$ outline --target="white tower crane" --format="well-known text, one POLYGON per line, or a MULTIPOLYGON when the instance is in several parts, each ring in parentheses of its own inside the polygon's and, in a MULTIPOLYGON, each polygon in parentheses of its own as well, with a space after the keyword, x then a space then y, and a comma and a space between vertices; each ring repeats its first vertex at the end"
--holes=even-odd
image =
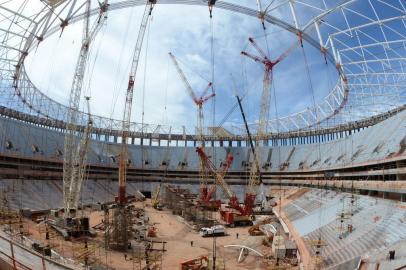
MULTIPOLYGON (((90 14, 90 0, 86 1, 86 16, 84 23, 81 47, 79 57, 76 66, 71 89, 69 101, 69 108, 67 117, 65 138, 64 145, 63 182, 63 188, 65 215, 68 217, 75 212, 83 180, 77 177, 83 177, 85 173, 80 173, 79 168, 84 168, 84 164, 77 164, 80 146, 77 137, 79 134, 78 125, 78 119, 80 99, 84 76, 86 69, 86 65, 89 54, 89 48, 91 43, 107 18, 106 15, 109 5, 107 0, 102 3, 99 3, 100 9, 99 17, 90 30, 89 28, 90 14)), ((82 162, 86 162, 86 159, 82 159, 82 162)))
POLYGON ((199 97, 196 95, 194 91, 186 77, 184 73, 180 67, 174 55, 170 52, 169 51, 169 56, 170 56, 178 73, 185 85, 188 93, 189 95, 197 106, 197 133, 198 139, 202 147, 204 145, 203 130, 204 123, 203 104, 211 98, 215 96, 215 92, 208 95, 207 94, 208 91, 212 85, 210 81, 199 97))
MULTIPOLYGON (((269 114, 271 97, 271 90, 270 88, 272 80, 273 72, 273 68, 290 54, 300 43, 295 43, 284 52, 276 59, 272 61, 268 57, 266 53, 260 48, 253 38, 249 38, 249 41, 251 44, 260 55, 260 56, 253 55, 242 50, 241 54, 263 65, 264 67, 263 88, 261 98, 261 103, 258 127, 257 130, 257 141, 256 146, 260 145, 258 141, 266 135, 269 118, 269 114)), ((249 184, 248 189, 246 195, 246 199, 250 196, 250 201, 254 200, 257 192, 257 187, 262 183, 260 173, 261 163, 261 158, 259 149, 255 149, 255 153, 253 165, 251 167, 249 184)))

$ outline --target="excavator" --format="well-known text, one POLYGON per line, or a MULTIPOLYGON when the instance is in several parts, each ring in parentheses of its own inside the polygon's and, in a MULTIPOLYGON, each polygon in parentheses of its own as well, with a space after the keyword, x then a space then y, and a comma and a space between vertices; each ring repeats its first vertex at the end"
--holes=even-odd
POLYGON ((152 204, 153 208, 160 211, 161 209, 162 211, 162 206, 159 199, 160 195, 161 187, 162 187, 162 183, 160 183, 152 199, 152 204))

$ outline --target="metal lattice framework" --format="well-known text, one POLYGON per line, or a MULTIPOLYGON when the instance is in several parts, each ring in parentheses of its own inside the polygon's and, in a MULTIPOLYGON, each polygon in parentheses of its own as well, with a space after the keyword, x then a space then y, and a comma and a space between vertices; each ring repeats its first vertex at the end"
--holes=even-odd
MULTIPOLYGON (((322 57, 337 67, 340 75, 334 87, 322 102, 305 110, 282 118, 270 120, 266 137, 274 137, 276 132, 282 136, 299 132, 310 132, 319 125, 327 130, 344 126, 351 121, 371 123, 368 119, 377 119, 376 115, 401 108, 406 102, 406 10, 403 0, 357 0, 337 1, 311 0, 307 1, 291 0, 274 1, 265 11, 256 11, 255 4, 251 7, 233 4, 225 1, 217 1, 214 9, 218 8, 254 17, 262 17, 265 21, 295 34, 303 39, 304 46, 312 46, 320 51, 322 57)), ((26 1, 4 1, 0 6, 0 103, 2 110, 16 111, 20 114, 36 116, 46 122, 58 123, 62 129, 68 110, 66 106, 55 101, 40 91, 30 80, 24 68, 24 59, 47 37, 84 18, 86 1, 51 0, 34 3, 26 1)), ((132 136, 141 136, 146 133, 151 138, 171 134, 194 138, 195 127, 180 127, 131 123, 132 136)), ((107 134, 120 130, 122 126, 122 121, 99 116, 93 116, 94 131, 107 134)), ((144 5, 145 1, 138 0, 122 1, 110 1, 109 11, 144 5)), ((174 4, 207 6, 207 1, 195 0, 160 0, 157 4, 174 4)), ((244 137, 242 126, 226 127, 233 137, 244 137)), ((79 122, 85 126, 88 118, 84 112, 79 115, 79 122)), ((99 9, 90 10, 92 15, 98 14, 99 9)), ((210 135, 211 139, 223 136, 210 135)))

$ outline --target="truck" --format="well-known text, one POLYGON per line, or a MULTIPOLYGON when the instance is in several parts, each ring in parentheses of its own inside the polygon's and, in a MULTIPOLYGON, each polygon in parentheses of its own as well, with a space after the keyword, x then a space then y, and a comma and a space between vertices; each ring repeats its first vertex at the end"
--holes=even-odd
POLYGON ((214 225, 216 226, 208 227, 204 227, 200 229, 200 235, 203 237, 222 236, 223 236, 226 234, 225 229, 225 227, 221 225, 214 225))

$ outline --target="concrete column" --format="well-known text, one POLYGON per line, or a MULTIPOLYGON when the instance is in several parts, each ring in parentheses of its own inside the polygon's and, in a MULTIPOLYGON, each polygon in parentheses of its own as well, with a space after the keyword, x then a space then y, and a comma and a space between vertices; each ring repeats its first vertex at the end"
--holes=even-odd
MULTIPOLYGON (((406 174, 396 174, 396 180, 399 181, 406 180, 406 174)), ((400 161, 397 161, 396 164, 397 166, 395 167, 400 168, 401 166, 400 161)))

